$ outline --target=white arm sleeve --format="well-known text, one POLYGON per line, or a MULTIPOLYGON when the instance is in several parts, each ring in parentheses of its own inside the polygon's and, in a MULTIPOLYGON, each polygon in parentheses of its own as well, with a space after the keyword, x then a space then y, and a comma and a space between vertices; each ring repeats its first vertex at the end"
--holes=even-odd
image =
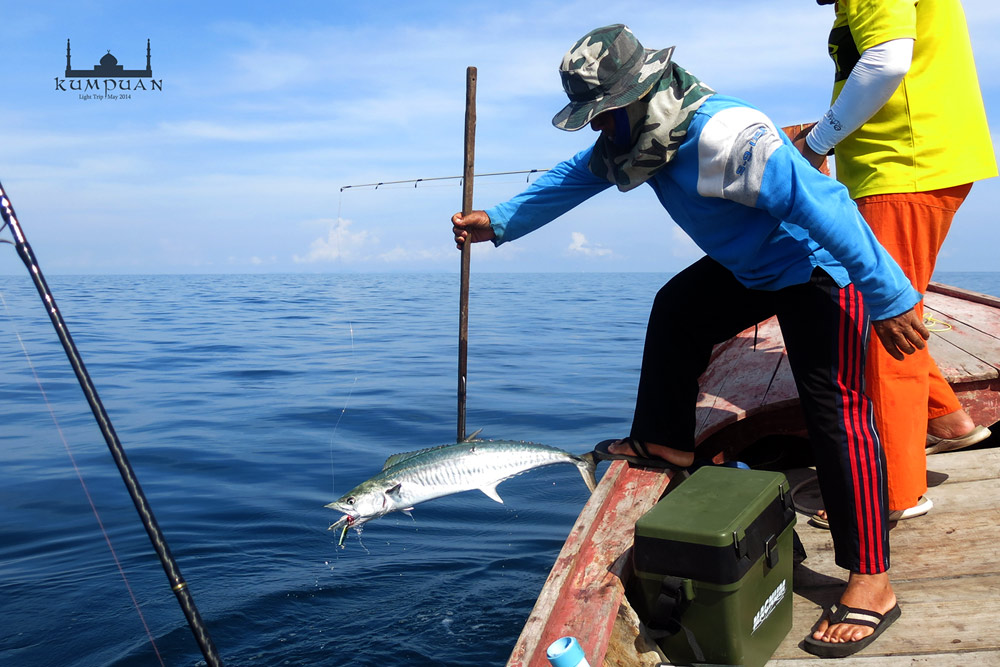
POLYGON ((909 37, 884 42, 865 51, 852 70, 838 97, 830 109, 811 131, 806 139, 807 145, 818 154, 825 155, 840 141, 860 127, 885 104, 896 90, 909 69, 912 59, 914 40, 909 37))

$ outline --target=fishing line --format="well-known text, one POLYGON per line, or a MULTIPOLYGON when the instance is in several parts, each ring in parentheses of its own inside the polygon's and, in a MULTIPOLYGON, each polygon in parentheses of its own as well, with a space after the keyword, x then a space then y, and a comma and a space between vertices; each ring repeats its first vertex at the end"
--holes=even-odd
POLYGON ((11 325, 40 394, 47 409, 86 498, 134 607, 160 665, 165 666, 148 624, 142 612, 126 574, 101 518, 100 514, 86 484, 82 473, 75 459, 50 401, 38 374, 36 367, 10 311, 4 295, 0 291, 0 301, 11 325))
MULTIPOLYGON (((342 219, 341 216, 342 212, 343 194, 343 190, 341 189, 338 200, 338 205, 336 223, 338 230, 340 229, 342 219)), ((337 259, 342 259, 341 248, 341 238, 342 234, 338 233, 337 236, 337 259)))
MULTIPOLYGON (((329 446, 331 466, 331 475, 332 495, 336 498, 335 477, 334 454, 333 443, 340 423, 348 407, 353 391, 358 379, 356 374, 349 390, 347 398, 343 407, 339 415, 332 434, 331 435, 329 446)), ((351 345, 351 360, 353 366, 355 361, 354 344, 353 323, 349 321, 349 326, 351 345)))
POLYGON ((945 321, 937 319, 932 315, 926 312, 923 316, 924 322, 930 332, 941 332, 950 330, 953 328, 951 324, 945 321), (940 328, 935 328, 938 324, 940 328))
MULTIPOLYGON (((330 439, 329 448, 330 453, 332 496, 337 497, 335 482, 334 443, 335 437, 341 421, 347 409, 353 394, 353 392, 359 376, 355 375, 343 407, 339 415, 330 439)), ((351 344, 351 357, 352 365, 355 365, 355 349, 353 327, 353 322, 349 322, 349 328, 351 344)), ((358 536, 359 544, 367 553, 370 553, 361 540, 361 535, 363 526, 357 526, 353 528, 358 536)))

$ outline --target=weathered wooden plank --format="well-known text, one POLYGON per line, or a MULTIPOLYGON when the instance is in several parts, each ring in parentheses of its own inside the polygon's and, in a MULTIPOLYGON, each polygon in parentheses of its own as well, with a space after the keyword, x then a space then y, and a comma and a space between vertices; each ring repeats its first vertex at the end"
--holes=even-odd
MULTIPOLYGON (((899 522, 890 534, 892 553, 892 575, 894 579, 915 579, 953 575, 956 567, 968 574, 981 574, 1000 571, 1000 482, 1000 449, 991 449, 953 452, 928 457, 929 478, 946 480, 928 490, 927 495, 934 501, 935 507, 924 517, 899 522), (981 539, 989 535, 995 535, 995 539, 981 539)), ((796 529, 810 556, 805 565, 826 577, 840 577, 843 573, 833 562, 832 544, 829 532, 809 525, 803 520, 796 529)), ((794 493, 796 506, 821 507, 817 485, 812 484, 794 493)), ((798 487, 799 482, 815 475, 810 471, 797 470, 786 473, 793 487, 798 487)), ((815 585, 807 571, 802 571, 803 584, 815 585)))
POLYGON ((933 318, 927 323, 932 332, 932 355, 936 339, 945 340, 994 367, 1000 369, 1000 309, 990 308, 939 295, 929 295, 930 301, 925 304, 925 317, 933 318))
POLYGON ((508 661, 508 667, 549 667, 545 652, 550 643, 563 636, 576 635, 592 664, 600 664, 607 650, 624 592, 621 576, 627 564, 626 552, 631 548, 634 522, 657 502, 671 479, 672 473, 631 467, 621 462, 613 462, 575 523, 556 561, 508 661))
POLYGON ((1000 300, 981 294, 978 303, 967 300, 968 292, 937 284, 934 291, 929 291, 925 296, 925 315, 934 319, 928 324, 933 333, 930 343, 931 353, 945 377, 951 383, 973 382, 998 378, 1000 365, 1000 309, 996 306, 1000 300))
MULTIPOLYGON (((960 572, 970 576, 1000 572, 1000 510, 1000 486, 994 480, 954 484, 946 483, 929 492, 936 506, 924 517, 899 522, 890 534, 892 560, 891 575, 894 581, 942 578, 960 572)), ((831 577, 846 579, 846 575, 834 562, 833 547, 829 532, 803 523, 797 530, 809 556, 802 572, 796 572, 796 582, 810 587, 831 577)))
POLYGON ((929 344, 930 353, 945 379, 951 384, 957 384, 995 379, 1000 377, 1000 372, 996 366, 984 360, 997 356, 997 365, 1000 365, 1000 342, 994 341, 995 350, 988 347, 986 341, 966 333, 952 330, 946 333, 933 332, 929 344))
MULTIPOLYGON (((705 455, 720 460, 736 456, 745 446, 766 435, 804 433, 804 425, 796 389, 776 318, 761 324, 756 352, 752 345, 754 332, 752 328, 717 348, 712 364, 701 380, 703 390, 697 408, 699 412, 696 439, 705 455), (767 375, 772 366, 772 357, 780 348, 781 356, 769 381, 767 375)), ((931 352, 946 378, 953 384, 960 401, 976 423, 991 425, 1000 418, 1000 369, 977 358, 997 359, 1000 367, 1000 342, 954 321, 952 330, 933 335, 930 342, 931 352), (971 355, 956 344, 975 351, 971 355)), ((982 311, 989 310, 981 306, 974 306, 982 311)))
POLYGON ((952 324, 958 323, 967 328, 978 331, 984 335, 996 339, 1000 333, 1000 310, 939 295, 930 295, 925 299, 924 312, 933 314, 936 319, 952 324))
MULTIPOLYGON (((976 450, 964 450, 933 455, 927 458, 929 494, 938 504, 934 511, 939 514, 941 509, 937 491, 945 484, 950 488, 962 483, 985 481, 995 484, 1000 480, 1000 447, 976 450)), ((796 508, 814 509, 822 506, 818 486, 815 481, 815 470, 802 468, 784 471, 793 490, 796 508), (799 485, 804 482, 809 482, 803 486, 799 485)), ((811 534, 818 537, 829 535, 825 530, 813 533, 801 525, 797 528, 805 541, 811 534)), ((808 516, 802 516, 803 521, 808 516)))
MULTIPOLYGON (((934 479, 947 478, 928 492, 936 504, 927 516, 900 522, 891 531, 893 585, 904 611, 903 616, 882 638, 861 656, 838 664, 876 665, 899 664, 880 660, 889 655, 930 658, 945 654, 961 655, 934 664, 964 665, 982 662, 981 657, 1000 655, 1000 637, 995 629, 995 619, 1000 611, 1000 479, 1000 448, 933 455, 927 461, 934 479)), ((846 572, 834 564, 830 532, 807 525, 803 520, 796 529, 810 557, 794 573, 793 629, 776 654, 772 665, 807 667, 820 664, 798 646, 820 614, 822 608, 836 600, 846 580, 846 572)), ((811 485, 796 493, 796 505, 819 506, 816 485, 811 485)), ((793 487, 814 475, 813 471, 799 470, 787 472, 793 487)))
POLYGON ((957 397, 974 422, 983 425, 990 426, 1000 421, 1000 379, 987 382, 964 383, 952 385, 957 397))
POLYGON ((788 359, 787 351, 783 347, 781 360, 769 387, 763 402, 768 405, 786 405, 790 403, 798 403, 799 395, 788 359))
MULTIPOLYGON (((758 324, 757 331, 752 326, 716 348, 709 367, 699 380, 700 394, 696 409, 696 440, 700 441, 727 425, 740 420, 760 409, 765 403, 771 381, 780 368, 784 355, 784 343, 775 317, 758 324)), ((786 395, 779 392, 774 395, 780 397, 786 395)))
MULTIPOLYGON (((696 442, 707 445, 702 450, 709 456, 724 458, 735 455, 746 445, 769 433, 798 433, 804 429, 798 397, 776 317, 759 324, 756 350, 753 345, 755 331, 751 328, 716 348, 711 365, 700 381, 702 391, 697 406, 696 442), (728 442, 721 444, 711 439, 722 433, 728 442), (745 423, 750 416, 754 417, 754 424, 745 423)), ((932 355, 948 381, 954 384, 964 406, 978 423, 993 424, 1000 418, 1000 384, 995 387, 981 383, 1000 379, 1000 341, 963 321, 970 320, 987 329, 993 326, 991 318, 1000 314, 1000 310, 969 303, 941 294, 930 294, 927 299, 932 305, 947 309, 955 318, 930 308, 927 312, 946 322, 949 329, 935 333, 929 343, 932 355)))
POLYGON ((1000 448, 956 451, 933 455, 927 458, 927 467, 929 480, 942 475, 946 477, 945 481, 951 484, 966 482, 990 480, 997 484, 1000 479, 1000 448))
POLYGON ((935 282, 931 282, 928 287, 927 294, 939 294, 956 298, 974 303, 991 306, 995 308, 1000 308, 1000 297, 995 296, 935 282))
POLYGON ((699 381, 701 393, 698 405, 696 440, 701 455, 719 462, 736 457, 746 446, 767 435, 804 433, 804 423, 798 397, 777 319, 772 317, 758 325, 758 329, 748 328, 729 341, 716 347, 710 367, 699 381))
MULTIPOLYGON (((937 579, 932 586, 925 581, 915 582, 909 581, 895 582, 893 586, 904 614, 876 642, 858 657, 867 657, 937 655, 947 652, 965 656, 965 662, 952 663, 966 665, 976 663, 979 652, 1000 652, 995 620, 1000 610, 1000 574, 977 577, 961 576, 937 579)), ((797 666, 807 663, 790 660, 798 658, 811 661, 816 659, 798 646, 821 615, 823 608, 836 600, 839 589, 804 590, 797 587, 793 602, 793 627, 774 655, 777 665, 784 659, 797 666)), ((887 664, 880 660, 871 664, 887 664)))
POLYGON ((938 294, 928 294, 925 298, 925 316, 932 315, 935 321, 930 322, 930 329, 942 329, 936 333, 947 339, 950 335, 950 328, 982 340, 984 346, 991 346, 995 349, 1000 348, 1000 308, 990 307, 938 294))
MULTIPOLYGON (((988 650, 984 651, 953 653, 938 653, 919 655, 903 655, 891 656, 862 654, 836 660, 837 667, 968 667, 971 663, 981 667, 994 667, 1000 665, 1000 651, 988 650)), ((768 663, 768 667, 830 667, 830 660, 819 659, 811 656, 806 659, 773 660, 768 663)))

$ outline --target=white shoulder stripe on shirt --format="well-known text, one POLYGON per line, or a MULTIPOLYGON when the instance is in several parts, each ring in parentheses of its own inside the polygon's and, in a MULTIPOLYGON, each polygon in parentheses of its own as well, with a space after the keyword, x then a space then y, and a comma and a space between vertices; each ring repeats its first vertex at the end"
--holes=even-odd
POLYGON ((766 115, 759 111, 748 107, 731 107, 720 111, 707 121, 700 135, 698 144, 699 170, 697 189, 701 196, 722 198, 749 206, 755 206, 759 194, 764 171, 769 158, 782 143, 778 130, 766 115))

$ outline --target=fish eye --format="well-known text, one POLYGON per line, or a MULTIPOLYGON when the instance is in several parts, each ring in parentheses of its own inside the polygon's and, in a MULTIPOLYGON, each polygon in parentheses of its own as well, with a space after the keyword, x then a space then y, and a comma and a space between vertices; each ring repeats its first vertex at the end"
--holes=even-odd
POLYGON ((352 506, 354 505, 356 501, 355 497, 349 497, 346 501, 347 504, 352 506))

